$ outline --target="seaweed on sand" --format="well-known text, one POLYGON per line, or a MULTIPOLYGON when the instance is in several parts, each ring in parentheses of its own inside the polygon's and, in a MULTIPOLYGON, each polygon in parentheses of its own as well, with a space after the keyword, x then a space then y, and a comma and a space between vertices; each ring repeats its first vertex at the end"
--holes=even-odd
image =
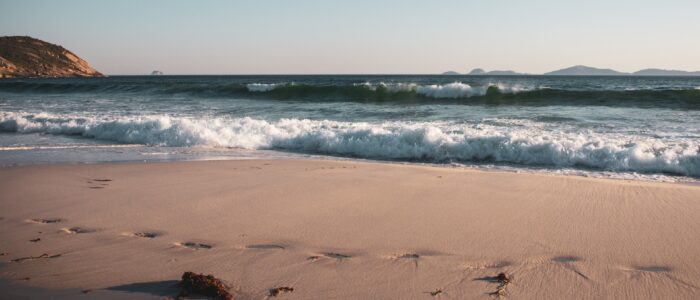
POLYGON ((217 299, 232 300, 233 296, 228 292, 226 287, 223 282, 212 275, 197 274, 193 272, 185 272, 182 276, 182 280, 180 284, 182 289, 178 297, 180 299, 192 294, 196 294, 214 298, 217 299))

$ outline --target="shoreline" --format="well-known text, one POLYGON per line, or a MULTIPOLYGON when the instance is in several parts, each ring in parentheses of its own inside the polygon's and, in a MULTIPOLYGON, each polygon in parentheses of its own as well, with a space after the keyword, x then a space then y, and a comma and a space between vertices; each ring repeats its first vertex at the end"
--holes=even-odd
POLYGON ((523 300, 550 297, 611 299, 660 298, 692 299, 700 296, 699 241, 693 237, 700 229, 700 187, 695 185, 550 174, 539 174, 346 160, 288 159, 129 163, 40 165, 0 168, 0 188, 5 196, 0 201, 0 237, 4 242, 0 277, 15 284, 57 291, 91 289, 95 298, 112 292, 147 298, 175 297, 165 283, 173 283, 186 270, 216 275, 231 285, 235 297, 245 299, 264 299, 269 288, 293 285, 294 292, 279 296, 292 299, 331 298, 388 298, 429 299, 432 291, 441 290, 440 298, 486 299, 498 286, 487 279, 503 271, 513 277, 505 296, 523 300), (62 256, 17 262, 11 260, 45 254, 62 256))
POLYGON ((700 186, 700 178, 674 174, 654 173, 623 172, 587 169, 559 168, 555 169, 544 166, 533 166, 511 165, 446 163, 419 162, 396 160, 386 160, 352 157, 337 156, 321 154, 311 154, 299 152, 288 152, 276 150, 260 150, 236 149, 251 153, 261 152, 257 155, 243 156, 214 156, 202 158, 182 158, 142 160, 129 159, 108 161, 90 161, 86 162, 68 161, 41 162, 35 163, 0 164, 0 169, 11 168, 18 168, 32 166, 90 165, 133 164, 177 163, 192 162, 223 161, 256 160, 298 160, 352 162, 425 167, 444 169, 469 170, 484 172, 501 172, 506 173, 569 177, 596 179, 680 184, 685 185, 700 186))

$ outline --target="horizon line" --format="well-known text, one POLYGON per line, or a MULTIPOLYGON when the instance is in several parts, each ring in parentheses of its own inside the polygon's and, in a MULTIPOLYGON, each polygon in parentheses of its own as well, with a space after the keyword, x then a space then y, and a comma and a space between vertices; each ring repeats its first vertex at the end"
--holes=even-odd
MULTIPOLYGON (((507 77, 530 76, 572 77, 700 77, 700 75, 644 75, 629 73, 605 75, 550 75, 542 73, 499 74, 470 74, 466 73, 454 74, 444 74, 442 73, 172 73, 168 73, 160 75, 152 75, 148 73, 113 74, 103 73, 104 77, 113 76, 147 76, 151 77, 168 76, 463 76, 486 77, 507 77)), ((685 71, 688 72, 700 72, 700 71, 685 71)))

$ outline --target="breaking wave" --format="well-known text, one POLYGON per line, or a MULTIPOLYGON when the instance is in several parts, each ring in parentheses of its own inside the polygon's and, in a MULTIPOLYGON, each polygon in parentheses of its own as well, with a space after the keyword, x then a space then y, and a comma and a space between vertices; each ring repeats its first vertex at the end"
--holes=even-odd
POLYGON ((486 122, 471 124, 443 122, 344 122, 323 120, 283 119, 272 121, 249 118, 189 118, 160 115, 147 116, 93 117, 39 113, 1 112, 0 117, 0 130, 5 132, 24 133, 39 133, 80 136, 123 143, 166 146, 193 146, 232 147, 250 149, 271 149, 295 152, 375 159, 429 162, 436 163, 460 162, 464 163, 483 162, 560 168, 564 167, 597 170, 648 173, 662 173, 700 177, 700 141, 690 139, 669 141, 658 138, 627 136, 590 132, 567 132, 559 130, 546 130, 536 124, 523 124, 505 126, 491 125, 486 122))
POLYGON ((700 109, 700 89, 695 88, 681 89, 629 89, 575 90, 515 84, 493 83, 476 85, 459 82, 440 84, 424 84, 393 82, 364 83, 329 85, 316 85, 296 83, 250 83, 246 84, 219 82, 149 82, 145 83, 129 81, 101 82, 97 80, 73 81, 38 81, 4 80, 0 82, 0 92, 60 94, 73 93, 109 93, 142 95, 146 94, 159 95, 183 95, 204 98, 235 98, 299 101, 327 102, 338 101, 429 104, 436 103, 446 103, 472 105, 586 105, 632 107, 654 107, 688 109, 696 110, 700 109))
POLYGON ((272 90, 276 88, 279 84, 274 84, 254 83, 250 83, 252 84, 247 84, 246 87, 248 91, 255 92, 267 92, 272 90))
POLYGON ((493 84, 474 86, 460 82, 445 84, 437 84, 421 85, 413 83, 388 83, 380 82, 375 84, 367 82, 361 84, 345 85, 318 86, 288 83, 270 84, 257 83, 247 84, 246 87, 249 92, 267 93, 271 98, 292 98, 296 96, 327 96, 352 100, 393 100, 422 98, 443 99, 463 99, 475 97, 482 97, 488 94, 513 94, 525 91, 535 90, 537 88, 530 88, 518 85, 493 84))
POLYGON ((447 84, 442 84, 421 85, 410 83, 385 83, 381 82, 378 84, 366 83, 355 85, 365 87, 373 91, 386 91, 391 93, 404 92, 415 92, 416 94, 431 98, 449 98, 453 99, 466 98, 485 96, 489 93, 502 93, 513 94, 525 91, 535 90, 535 88, 518 85, 492 84, 477 86, 472 86, 468 84, 460 82, 455 82, 447 84))

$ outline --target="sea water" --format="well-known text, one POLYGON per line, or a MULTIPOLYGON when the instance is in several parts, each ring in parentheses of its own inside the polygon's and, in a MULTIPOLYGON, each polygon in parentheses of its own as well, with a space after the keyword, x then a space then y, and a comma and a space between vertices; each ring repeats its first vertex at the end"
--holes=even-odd
POLYGON ((443 76, 437 75, 351 76, 310 75, 306 76, 113 76, 102 78, 0 79, 0 166, 51 163, 305 157, 354 159, 500 169, 656 180, 695 181, 700 178, 700 77, 443 76))

